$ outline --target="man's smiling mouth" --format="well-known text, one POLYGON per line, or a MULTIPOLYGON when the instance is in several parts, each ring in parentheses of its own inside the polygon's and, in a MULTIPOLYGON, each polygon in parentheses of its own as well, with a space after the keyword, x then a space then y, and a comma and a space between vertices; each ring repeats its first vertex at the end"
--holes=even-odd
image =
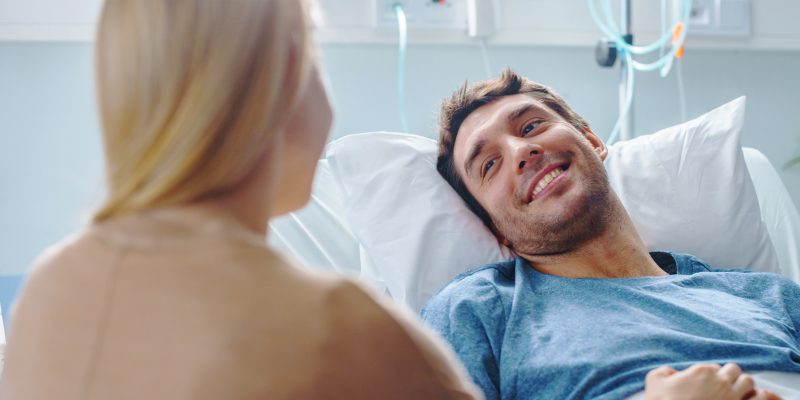
POLYGON ((529 190, 528 204, 539 197, 537 196, 547 189, 551 183, 569 168, 569 164, 563 164, 547 168, 543 174, 534 179, 529 190))

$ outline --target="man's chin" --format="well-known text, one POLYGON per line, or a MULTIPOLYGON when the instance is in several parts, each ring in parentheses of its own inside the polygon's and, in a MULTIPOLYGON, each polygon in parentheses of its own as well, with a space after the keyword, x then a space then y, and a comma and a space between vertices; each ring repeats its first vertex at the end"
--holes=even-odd
POLYGON ((530 210, 516 218, 510 218, 514 223, 508 225, 506 231, 515 233, 506 237, 514 244, 517 251, 527 254, 537 254, 548 255, 563 254, 581 246, 582 244, 603 233, 607 224, 603 217, 602 205, 592 203, 591 196, 571 196, 567 195, 536 208, 534 213, 530 210), (517 240, 513 240, 514 235, 517 240))

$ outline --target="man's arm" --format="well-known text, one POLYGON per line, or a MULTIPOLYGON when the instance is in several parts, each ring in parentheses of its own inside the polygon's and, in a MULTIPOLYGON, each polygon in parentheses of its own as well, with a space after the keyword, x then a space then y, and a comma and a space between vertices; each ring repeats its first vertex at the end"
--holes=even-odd
POLYGON ((505 310, 500 297, 493 285, 489 282, 473 278, 467 282, 462 282, 458 285, 450 286, 431 300, 422 311, 423 320, 450 343, 467 369, 473 380, 483 391, 488 400, 501 399, 501 379, 498 361, 506 322, 505 310))

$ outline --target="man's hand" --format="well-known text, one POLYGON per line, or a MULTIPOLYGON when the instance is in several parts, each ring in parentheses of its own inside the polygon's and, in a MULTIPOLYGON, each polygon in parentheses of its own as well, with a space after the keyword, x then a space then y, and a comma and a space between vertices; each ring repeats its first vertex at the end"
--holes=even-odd
POLYGON ((780 397, 773 393, 765 390, 755 390, 753 379, 750 375, 743 374, 739 366, 735 364, 729 363, 722 367, 715 364, 698 364, 679 372, 668 366, 660 367, 649 372, 646 378, 645 396, 646 400, 674 400, 678 399, 687 400, 701 399, 718 400, 780 400, 780 397))

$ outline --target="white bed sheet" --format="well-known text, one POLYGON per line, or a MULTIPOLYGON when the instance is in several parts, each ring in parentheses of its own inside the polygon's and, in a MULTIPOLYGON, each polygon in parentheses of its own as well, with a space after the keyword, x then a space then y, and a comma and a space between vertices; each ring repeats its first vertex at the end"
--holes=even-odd
POLYGON ((800 215, 780 177, 775 169, 766 157, 760 151, 750 148, 743 148, 744 157, 756 191, 763 221, 764 221, 777 256, 783 275, 800 284, 800 215))
POLYGON ((327 165, 327 159, 319 160, 311 200, 303 209, 272 220, 269 227, 268 241, 272 246, 289 254, 306 265, 335 271, 351 275, 361 275, 359 248, 357 240, 348 227, 344 215, 343 198, 333 175, 327 165))
POLYGON ((800 400, 800 374, 780 372, 760 372, 752 374, 757 388, 770 390, 781 396, 785 400, 800 400))
MULTIPOLYGON (((758 372, 752 374, 756 388, 769 390, 781 396, 785 400, 800 400, 800 374, 787 373, 781 372, 758 372)), ((630 400, 643 400, 646 398, 643 391, 627 399, 630 400)))

